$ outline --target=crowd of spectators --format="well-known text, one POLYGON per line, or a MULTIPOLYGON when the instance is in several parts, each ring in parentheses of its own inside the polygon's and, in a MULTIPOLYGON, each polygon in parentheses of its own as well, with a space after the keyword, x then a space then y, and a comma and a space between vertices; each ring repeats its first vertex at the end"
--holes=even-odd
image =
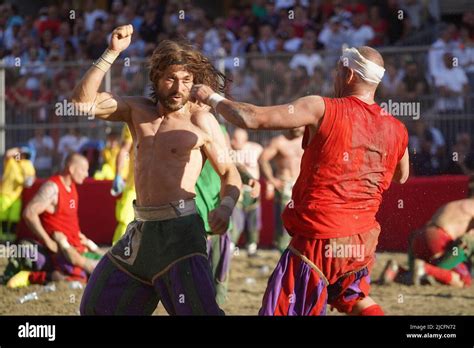
MULTIPOLYGON (((422 36, 416 44, 430 46, 428 51, 405 51, 385 54, 386 73, 380 87, 378 99, 417 102, 422 104, 422 120, 432 114, 472 113, 469 91, 474 91, 474 11, 466 11, 458 24, 441 24, 438 1, 404 0, 371 1, 335 0, 274 0, 232 1, 233 6, 212 12, 196 6, 192 1, 130 0, 110 0, 103 9, 92 0, 81 2, 82 8, 74 8, 75 1, 67 1, 43 7, 34 15, 24 15, 11 3, 0 4, 0 54, 7 69, 7 124, 31 124, 31 131, 22 133, 16 141, 27 142, 37 148, 36 165, 46 170, 66 152, 81 148, 88 140, 76 130, 52 134, 43 128, 35 130, 35 124, 49 125, 62 122, 54 115, 54 105, 69 98, 74 85, 93 60, 98 58, 107 46, 110 33, 117 26, 131 23, 134 27, 132 42, 121 58, 129 58, 130 64, 117 64, 112 67, 113 91, 122 94, 146 94, 149 87, 144 63, 159 41, 165 39, 186 39, 220 66, 232 80, 228 93, 236 99, 263 105, 283 103, 307 94, 331 95, 336 62, 343 45, 354 46, 369 45, 382 48, 406 45, 415 34, 434 32, 433 28, 440 28, 438 37, 422 36)), ((441 124, 436 128, 421 121, 411 123, 410 130, 415 173, 424 175, 467 170, 445 160, 454 148, 466 159, 470 150, 470 134, 455 130, 455 136, 445 133, 441 124)))

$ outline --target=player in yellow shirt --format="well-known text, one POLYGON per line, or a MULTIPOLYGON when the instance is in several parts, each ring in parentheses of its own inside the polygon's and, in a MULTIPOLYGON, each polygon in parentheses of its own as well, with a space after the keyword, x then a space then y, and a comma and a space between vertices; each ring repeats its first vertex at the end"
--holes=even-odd
POLYGON ((100 170, 97 170, 94 174, 94 179, 99 180, 113 180, 115 176, 116 170, 116 161, 118 154, 120 150, 120 146, 118 140, 118 133, 112 132, 107 135, 107 139, 105 147, 102 151, 103 164, 100 170))
POLYGON ((4 171, 0 183, 0 233, 13 233, 15 229, 15 225, 19 222, 21 211, 21 195, 24 187, 30 187, 34 182, 36 174, 33 164, 29 159, 30 152, 27 147, 20 148, 16 147, 6 151, 4 158, 4 171))
POLYGON ((120 150, 117 157, 116 166, 116 173, 111 192, 115 197, 122 193, 121 197, 117 200, 115 213, 116 213, 117 226, 114 234, 112 243, 115 244, 125 233, 127 225, 134 219, 133 201, 136 199, 134 176, 134 154, 132 150, 133 140, 129 128, 125 125, 122 131, 120 150), (128 173, 124 181, 122 174, 126 168, 128 173))

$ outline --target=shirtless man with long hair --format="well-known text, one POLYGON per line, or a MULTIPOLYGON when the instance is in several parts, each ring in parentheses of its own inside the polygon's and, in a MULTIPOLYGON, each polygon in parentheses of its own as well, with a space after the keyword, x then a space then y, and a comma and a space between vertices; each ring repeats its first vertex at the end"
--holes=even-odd
POLYGON ((206 250, 206 232, 195 206, 195 185, 205 161, 209 160, 221 179, 221 204, 209 214, 209 224, 213 233, 222 234, 226 232, 235 203, 239 196, 241 183, 239 175, 228 155, 224 138, 216 119, 207 108, 189 101, 190 91, 194 83, 205 83, 220 91, 224 89, 225 79, 202 54, 188 45, 165 40, 160 43, 150 58, 150 78, 153 89, 152 97, 121 96, 99 91, 103 78, 113 62, 130 44, 133 31, 131 24, 114 29, 108 48, 86 73, 73 92, 73 103, 90 106, 94 116, 109 121, 121 121, 127 124, 132 134, 135 163, 134 172, 137 198, 134 204, 135 218, 128 226, 125 234, 102 259, 90 278, 81 303, 81 315, 103 314, 151 315, 160 300, 171 315, 224 314, 215 301, 215 291, 206 250))

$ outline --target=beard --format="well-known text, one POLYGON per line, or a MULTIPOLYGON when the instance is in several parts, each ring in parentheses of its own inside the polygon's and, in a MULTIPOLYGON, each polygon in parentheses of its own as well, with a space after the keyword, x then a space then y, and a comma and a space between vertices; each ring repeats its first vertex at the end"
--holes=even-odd
POLYGON ((164 107, 171 111, 176 111, 180 109, 188 102, 189 98, 189 94, 185 95, 181 93, 165 94, 161 93, 157 93, 158 100, 164 107), (176 96, 181 97, 181 100, 177 101, 172 98, 176 96))

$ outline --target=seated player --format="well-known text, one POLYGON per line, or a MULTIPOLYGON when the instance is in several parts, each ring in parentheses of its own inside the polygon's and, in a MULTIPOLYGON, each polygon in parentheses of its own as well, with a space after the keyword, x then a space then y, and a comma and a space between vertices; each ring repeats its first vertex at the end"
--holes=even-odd
MULTIPOLYGON (((425 282, 434 283, 435 281, 456 287, 469 287, 471 283, 471 269, 474 246, 474 197, 450 202, 440 207, 424 227, 413 232, 410 237, 409 252, 409 263, 411 282, 416 285, 425 282)), ((382 275, 381 283, 388 283, 392 281, 408 281, 408 272, 398 265, 394 260, 389 260, 382 275)))
POLYGON ((38 248, 39 254, 38 261, 34 270, 23 270, 19 272, 8 281, 7 286, 12 287, 26 286, 30 283, 44 283, 51 280, 72 280, 87 281, 87 276, 95 267, 100 257, 100 253, 97 245, 80 232, 78 213, 78 196, 75 184, 81 184, 88 175, 88 162, 84 156, 77 154, 70 154, 66 159, 64 169, 59 175, 53 176, 46 181, 25 208, 23 216, 28 226, 36 237, 37 241, 43 248, 38 248))

